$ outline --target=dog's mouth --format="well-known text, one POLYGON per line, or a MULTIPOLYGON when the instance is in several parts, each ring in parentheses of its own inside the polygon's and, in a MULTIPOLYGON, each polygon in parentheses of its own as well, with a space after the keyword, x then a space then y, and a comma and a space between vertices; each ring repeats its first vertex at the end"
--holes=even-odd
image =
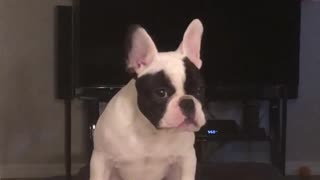
POLYGON ((199 131, 201 127, 198 122, 194 119, 191 119, 185 118, 184 121, 183 121, 179 124, 175 126, 167 127, 158 127, 158 129, 176 129, 180 131, 185 131, 194 132, 199 131))
POLYGON ((193 118, 185 118, 185 120, 183 122, 179 124, 177 128, 189 131, 197 131, 199 129, 199 125, 195 119, 193 118))

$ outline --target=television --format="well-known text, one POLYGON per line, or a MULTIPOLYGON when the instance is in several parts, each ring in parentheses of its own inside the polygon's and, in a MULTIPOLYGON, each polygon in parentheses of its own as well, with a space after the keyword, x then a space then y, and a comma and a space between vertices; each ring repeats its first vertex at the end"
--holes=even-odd
POLYGON ((102 0, 77 0, 74 20, 75 42, 77 42, 75 58, 75 88, 92 87, 121 87, 129 81, 130 77, 126 71, 125 64, 125 40, 128 29, 132 24, 139 24, 145 28, 155 42, 160 51, 176 50, 187 26, 195 18, 199 18, 204 26, 201 54, 204 66, 201 70, 207 85, 207 95, 208 99, 225 94, 248 94, 256 96, 266 88, 271 87, 285 86, 289 98, 298 98, 299 71, 300 0, 256 0, 228 1, 206 0, 173 0, 169 1, 161 0, 110 1, 102 0))

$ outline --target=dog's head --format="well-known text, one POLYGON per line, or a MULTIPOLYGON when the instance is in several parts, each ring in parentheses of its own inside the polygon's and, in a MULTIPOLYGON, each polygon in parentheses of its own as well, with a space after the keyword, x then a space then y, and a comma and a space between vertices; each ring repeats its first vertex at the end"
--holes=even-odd
POLYGON ((152 39, 142 27, 136 26, 131 32, 128 54, 127 68, 136 74, 136 80, 137 100, 139 109, 144 116, 158 129, 176 128, 191 131, 198 131, 205 123, 205 118, 202 107, 204 100, 204 83, 201 77, 200 70, 202 63, 200 56, 200 51, 203 28, 202 23, 197 18, 190 23, 185 32, 181 44, 175 51, 165 52, 158 52, 157 48, 152 39))

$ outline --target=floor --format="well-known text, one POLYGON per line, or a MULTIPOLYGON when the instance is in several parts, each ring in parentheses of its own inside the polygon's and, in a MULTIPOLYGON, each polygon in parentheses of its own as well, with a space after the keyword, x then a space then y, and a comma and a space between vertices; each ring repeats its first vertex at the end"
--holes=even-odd
MULTIPOLYGON (((310 178, 301 178, 294 176, 288 176, 283 179, 284 180, 320 180, 320 176, 314 176, 310 178)), ((47 178, 49 179, 39 178, 36 179, 32 178, 21 178, 17 179, 0 179, 3 180, 65 180, 62 178, 47 178)))
POLYGON ((301 178, 294 176, 287 176, 289 177, 285 177, 284 180, 320 180, 320 176, 315 176, 308 178, 301 178))
MULTIPOLYGON (((199 163, 197 170, 197 175, 198 175, 196 179, 205 180, 212 180, 210 179, 219 180, 278 180, 320 180, 320 175, 318 176, 309 177, 305 178, 301 178, 296 176, 290 176, 282 177, 278 170, 269 164, 261 163, 203 163, 199 163)), ((71 180, 89 180, 89 169, 87 166, 80 169, 79 173, 76 174, 71 180)), ((8 179, 0 178, 0 180, 67 180, 62 176, 58 177, 38 178, 30 178, 8 179)))

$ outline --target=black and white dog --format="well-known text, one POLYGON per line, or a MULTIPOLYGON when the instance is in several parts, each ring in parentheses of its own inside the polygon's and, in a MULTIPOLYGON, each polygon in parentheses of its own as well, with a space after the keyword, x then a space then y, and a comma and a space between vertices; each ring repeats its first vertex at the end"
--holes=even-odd
POLYGON ((199 130, 205 123, 205 118, 202 106, 204 99, 204 88, 200 73, 202 62, 200 58, 200 51, 203 28, 201 21, 196 19, 190 23, 185 32, 181 43, 177 50, 168 52, 159 52, 149 34, 140 26, 135 27, 130 36, 130 47, 128 51, 127 68, 137 75, 113 97, 98 120, 94 134, 94 148, 91 159, 90 168, 90 180, 195 180, 196 158, 194 146, 194 132, 199 130))

